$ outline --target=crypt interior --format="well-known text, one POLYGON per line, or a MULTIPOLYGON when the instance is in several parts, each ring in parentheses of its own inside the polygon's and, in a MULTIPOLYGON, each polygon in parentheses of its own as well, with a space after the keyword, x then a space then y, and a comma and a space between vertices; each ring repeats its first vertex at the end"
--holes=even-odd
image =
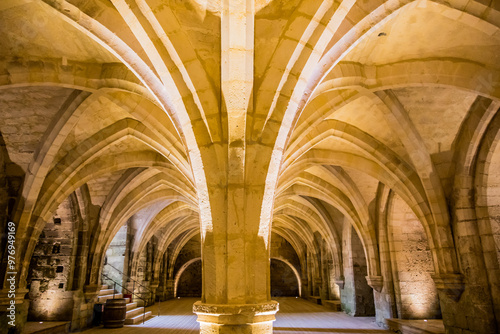
POLYGON ((114 295, 128 297, 126 330, 141 318, 154 316, 155 305, 187 301, 201 333, 273 333, 273 321, 287 310, 281 300, 314 304, 355 319, 369 316, 380 330, 388 330, 388 320, 440 320, 447 334, 499 333, 500 323, 500 0, 1 0, 0 5, 0 252, 0 331, 19 334, 31 323, 65 321, 70 331, 94 330, 95 306, 114 295), (9 273, 15 272, 15 326, 8 325, 9 273), (8 222, 15 223, 15 270, 8 269, 8 222))

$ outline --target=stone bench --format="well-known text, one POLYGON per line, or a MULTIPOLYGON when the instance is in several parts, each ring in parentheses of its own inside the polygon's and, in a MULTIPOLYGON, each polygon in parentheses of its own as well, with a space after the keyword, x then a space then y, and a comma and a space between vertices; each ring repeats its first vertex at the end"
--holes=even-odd
POLYGON ((23 333, 26 334, 62 334, 69 333, 70 322, 57 322, 53 321, 33 322, 26 322, 23 333))
POLYGON ((321 297, 319 296, 308 296, 307 299, 312 302, 316 304, 320 304, 321 306, 321 297))
POLYGON ((438 319, 418 320, 410 320, 393 318, 389 318, 384 320, 391 331, 398 333, 407 334, 445 334, 445 329, 442 320, 438 319))
POLYGON ((341 310, 341 304, 340 300, 322 300, 322 305, 336 312, 340 312, 341 310))

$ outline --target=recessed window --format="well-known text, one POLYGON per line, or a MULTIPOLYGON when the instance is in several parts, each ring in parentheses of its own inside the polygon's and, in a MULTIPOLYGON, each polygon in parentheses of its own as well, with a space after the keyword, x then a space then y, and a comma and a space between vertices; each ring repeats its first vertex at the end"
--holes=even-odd
POLYGON ((62 273, 64 268, 63 266, 57 266, 56 271, 56 273, 62 273))
POLYGON ((59 254, 60 252, 60 245, 61 244, 57 243, 53 245, 52 254, 59 254))
POLYGON ((58 287, 61 289, 64 288, 64 283, 59 283, 58 287))
POLYGON ((61 225, 61 218, 55 217, 53 219, 54 224, 57 225, 61 225))

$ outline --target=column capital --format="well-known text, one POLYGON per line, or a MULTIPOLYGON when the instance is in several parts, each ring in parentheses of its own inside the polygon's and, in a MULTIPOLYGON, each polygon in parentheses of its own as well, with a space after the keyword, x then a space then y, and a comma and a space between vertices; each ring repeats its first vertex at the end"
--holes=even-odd
POLYGON ((197 321, 200 322, 200 333, 229 333, 233 331, 236 326, 245 333, 267 333, 269 328, 273 329, 271 324, 275 319, 275 315, 279 308, 279 303, 275 301, 271 301, 263 303, 253 304, 206 304, 199 301, 193 305, 193 312, 197 314, 197 321))
POLYGON ((376 291, 380 293, 382 291, 383 285, 383 276, 376 276, 370 275, 372 276, 366 276, 367 284, 371 287, 376 291))
POLYGON ((334 282, 338 285, 340 289, 344 289, 345 280, 344 276, 340 276, 336 277, 334 282))
POLYGON ((437 290, 456 302, 458 302, 465 288, 464 278, 462 274, 430 274, 435 283, 437 290))
POLYGON ((83 287, 85 299, 88 303, 89 302, 95 299, 97 296, 99 292, 101 285, 93 284, 88 284, 83 287))

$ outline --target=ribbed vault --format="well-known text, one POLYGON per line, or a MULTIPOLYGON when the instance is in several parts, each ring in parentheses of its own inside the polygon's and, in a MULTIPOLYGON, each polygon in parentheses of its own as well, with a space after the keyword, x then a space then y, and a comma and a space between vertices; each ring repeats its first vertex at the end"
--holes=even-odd
MULTIPOLYGON (((391 246, 391 231, 401 231, 393 220, 404 212, 420 223, 432 258, 433 278, 441 298, 466 294, 461 303, 467 307, 474 304, 473 289, 467 285, 483 270, 488 274, 478 282, 490 292, 484 307, 496 316, 487 325, 498 324, 500 313, 498 262, 498 154, 500 91, 500 9, 498 1, 268 0, 264 1, 138 0, 4 0, 0 6, 0 100, 1 167, 0 184, 4 224, 9 219, 17 223, 16 262, 18 289, 26 289, 29 265, 45 227, 68 204, 83 233, 73 242, 83 263, 73 285, 89 298, 97 293, 106 252, 122 226, 128 225, 130 257, 126 272, 135 278, 142 269, 144 258, 151 259, 151 287, 173 284, 192 261, 203 260, 203 305, 270 305, 269 260, 273 232, 290 244, 298 257, 302 273, 292 266, 303 292, 329 291, 329 298, 340 297, 344 279, 346 252, 362 248, 358 258, 365 260, 367 283, 378 292, 390 293, 387 263, 396 251, 391 246), (177 270, 175 262, 199 233, 202 251, 177 270), (480 263, 471 275, 466 269, 469 261, 480 263), (479 227, 469 227, 469 221, 480 221, 479 227)), ((445 324, 452 329, 457 307, 440 300, 445 324)), ((7 288, 5 261, 1 273, 2 288, 7 288)), ((379 321, 389 313, 388 308, 376 314, 379 321)))

